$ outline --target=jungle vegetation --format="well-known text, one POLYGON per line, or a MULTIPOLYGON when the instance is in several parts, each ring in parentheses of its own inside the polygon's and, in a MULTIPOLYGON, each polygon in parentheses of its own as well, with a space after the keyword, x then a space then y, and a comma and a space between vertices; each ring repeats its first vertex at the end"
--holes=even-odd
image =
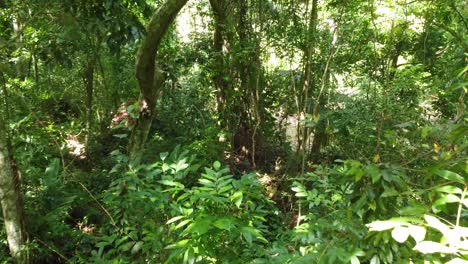
POLYGON ((466 107, 468 38, 468 5, 459 0, 51 0, 0 0, 0 250, 0 263, 372 263, 468 263, 468 133, 466 107))

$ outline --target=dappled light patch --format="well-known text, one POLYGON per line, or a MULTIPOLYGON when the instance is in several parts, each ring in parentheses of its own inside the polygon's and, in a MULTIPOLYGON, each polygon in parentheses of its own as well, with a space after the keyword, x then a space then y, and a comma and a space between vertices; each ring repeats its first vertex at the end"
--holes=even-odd
POLYGON ((65 142, 64 148, 68 151, 67 153, 71 156, 80 160, 82 160, 86 158, 86 151, 84 143, 79 137, 78 135, 69 135, 65 141, 65 142))
POLYGON ((128 127, 134 124, 136 116, 135 112, 137 111, 135 103, 129 102, 125 102, 120 104, 115 114, 113 114, 110 126, 110 128, 113 128, 128 127))

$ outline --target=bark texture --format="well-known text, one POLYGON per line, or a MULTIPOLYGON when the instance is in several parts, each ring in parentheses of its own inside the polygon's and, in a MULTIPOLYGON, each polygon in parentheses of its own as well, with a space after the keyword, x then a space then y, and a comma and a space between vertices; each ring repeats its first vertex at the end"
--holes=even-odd
POLYGON ((158 68, 156 64, 157 53, 162 39, 178 13, 188 0, 166 0, 153 15, 147 27, 147 36, 143 41, 138 53, 136 65, 136 77, 138 81, 140 90, 139 107, 139 116, 133 129, 131 134, 129 146, 129 159, 137 164, 141 161, 142 155, 154 114, 158 93, 165 80, 164 75, 158 68))
POLYGON ((6 130, 6 126, 4 118, 0 114, 0 201, 2 209, 4 223, 6 231, 8 244, 10 253, 16 261, 18 263, 26 263, 25 245, 26 243, 25 239, 26 235, 25 228, 24 230, 23 208, 19 185, 19 180, 16 173, 13 170, 8 147, 8 142, 6 130))

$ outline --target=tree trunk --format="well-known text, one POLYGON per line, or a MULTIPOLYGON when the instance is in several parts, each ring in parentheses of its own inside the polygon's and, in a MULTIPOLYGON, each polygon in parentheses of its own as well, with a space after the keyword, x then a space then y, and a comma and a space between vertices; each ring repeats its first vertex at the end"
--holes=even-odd
POLYGON ((24 61, 22 57, 23 39, 23 27, 20 20, 19 15, 13 15, 12 23, 15 40, 16 48, 18 52, 16 63, 15 63, 17 75, 20 79, 20 80, 24 80, 26 72, 25 73, 25 68, 24 61))
POLYGON ((26 240, 26 235, 24 221, 22 198, 20 191, 20 186, 18 175, 15 171, 12 166, 11 154, 8 147, 8 140, 6 130, 7 125, 3 115, 0 112, 0 203, 2 208, 3 216, 10 253, 17 263, 27 263, 27 254, 25 254, 26 240))
POLYGON ((156 65, 156 56, 162 39, 166 32, 178 13, 188 0, 166 0, 153 15, 147 27, 147 36, 143 41, 138 53, 136 67, 136 77, 138 81, 140 90, 139 107, 139 116, 132 130, 128 149, 130 161, 136 163, 140 163, 143 153, 144 147, 154 115, 155 107, 157 99, 157 95, 164 82, 164 76, 156 65))
POLYGON ((86 108, 86 129, 85 150, 86 156, 89 157, 89 146, 90 138, 92 134, 93 114, 93 104, 94 82, 94 74, 96 62, 96 55, 89 59, 84 68, 84 79, 86 94, 85 102, 86 108))
POLYGON ((302 175, 304 173, 308 147, 309 133, 309 129, 300 121, 305 119, 308 113, 310 113, 310 100, 309 95, 315 87, 315 79, 312 75, 313 70, 314 52, 316 40, 316 30, 318 22, 318 0, 313 0, 312 7, 309 18, 308 33, 307 38, 308 44, 304 52, 304 70, 302 82, 302 90, 300 93, 298 100, 298 121, 299 119, 297 130, 297 143, 298 141, 296 152, 301 161, 300 170, 302 175))
POLYGON ((225 111, 226 109, 226 92, 228 84, 225 80, 226 75, 227 77, 225 62, 224 64, 223 44, 224 46, 223 29, 222 21, 225 21, 225 14, 221 6, 220 1, 214 0, 210 0, 211 5, 215 19, 214 32, 213 39, 214 61, 212 66, 214 74, 213 79, 216 91, 216 106, 219 117, 220 124, 223 129, 226 125, 225 111))
MULTIPOLYGON (((326 109, 326 104, 328 100, 328 93, 329 79, 331 74, 330 70, 333 59, 339 47, 337 48, 338 33, 339 25, 336 25, 333 31, 333 37, 331 45, 331 49, 328 57, 322 77, 321 81, 321 85, 312 112, 313 116, 320 116, 320 112, 326 109)), ((311 153, 316 163, 319 159, 322 147, 328 145, 328 136, 327 132, 328 126, 329 121, 327 117, 325 118, 319 118, 319 119, 314 130, 314 137, 312 142, 311 153)))

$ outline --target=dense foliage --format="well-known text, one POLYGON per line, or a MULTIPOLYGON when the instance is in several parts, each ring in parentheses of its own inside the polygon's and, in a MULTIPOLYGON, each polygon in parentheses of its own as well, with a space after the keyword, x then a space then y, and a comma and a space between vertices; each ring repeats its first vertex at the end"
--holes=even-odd
POLYGON ((418 0, 414 1, 372 0, 329 1, 313 0, 134 0, 6 0, 0 2, 0 196, 1 206, 0 263, 410 263, 468 263, 468 130, 465 106, 468 44, 468 6, 460 0, 418 0))

